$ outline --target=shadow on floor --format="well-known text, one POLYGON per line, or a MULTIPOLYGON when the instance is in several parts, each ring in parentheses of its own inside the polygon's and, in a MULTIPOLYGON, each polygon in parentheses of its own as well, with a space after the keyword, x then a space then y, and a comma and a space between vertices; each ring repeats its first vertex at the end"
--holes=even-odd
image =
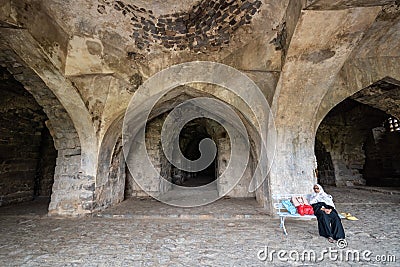
POLYGON ((46 216, 48 212, 48 207, 50 202, 50 198, 45 197, 47 198, 40 197, 42 198, 37 198, 34 200, 27 202, 21 203, 5 206, 1 206, 0 209, 0 216, 46 216))

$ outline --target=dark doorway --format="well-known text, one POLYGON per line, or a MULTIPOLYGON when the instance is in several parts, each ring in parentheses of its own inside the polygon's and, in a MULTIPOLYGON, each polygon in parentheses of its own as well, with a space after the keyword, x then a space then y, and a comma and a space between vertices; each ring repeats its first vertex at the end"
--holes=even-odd
MULTIPOLYGON (((347 186, 358 185, 365 185, 383 187, 400 187, 400 157, 398 152, 400 148, 400 127, 397 119, 380 109, 373 107, 373 104, 377 105, 372 97, 368 98, 369 104, 359 103, 359 97, 366 97, 360 92, 354 97, 357 101, 350 98, 346 99, 340 103, 330 111, 321 123, 316 134, 315 153, 318 164, 318 181, 325 185, 347 186)), ((379 103, 383 102, 383 98, 379 103)))
POLYGON ((335 174, 331 156, 329 152, 328 152, 323 144, 318 140, 316 140, 315 147, 315 153, 318 165, 317 169, 317 173, 318 183, 324 185, 335 185, 335 174))
MULTIPOLYGON (((210 133, 212 130, 212 124, 209 119, 204 118, 200 118, 191 121, 187 123, 180 133, 180 148, 183 154, 187 159, 191 160, 195 160, 199 159, 201 155, 199 149, 199 145, 202 140, 206 138, 213 139, 210 133)), ((180 170, 174 167, 172 169, 172 178, 173 183, 183 186, 188 187, 196 187, 208 184, 216 180, 217 174, 217 156, 214 160, 206 169, 196 172, 188 172, 180 170)), ((213 140, 215 143, 217 142, 213 140)))
POLYGON ((53 139, 45 123, 48 119, 42 108, 28 91, 9 73, 7 69, 0 67, 0 206, 33 200, 38 197, 45 197, 47 200, 50 197, 54 180, 54 173, 56 164, 57 152, 55 148, 53 139))
POLYGON ((364 147, 366 158, 364 168, 364 177, 366 180, 366 184, 371 186, 394 187, 400 187, 400 129, 397 118, 391 117, 383 122, 383 126, 372 129, 365 143, 364 147))

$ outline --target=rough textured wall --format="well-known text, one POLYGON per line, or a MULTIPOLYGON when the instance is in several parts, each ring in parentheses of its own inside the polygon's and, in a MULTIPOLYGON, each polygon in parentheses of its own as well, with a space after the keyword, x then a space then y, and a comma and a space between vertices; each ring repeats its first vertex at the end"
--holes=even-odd
POLYGON ((34 196, 50 196, 54 173, 56 154, 54 147, 53 141, 46 128, 45 123, 47 118, 42 109, 35 100, 10 74, 6 69, 0 67, 0 181, 0 205, 32 200, 34 196))
MULTIPOLYGON (((0 58, 1 66, 7 69, 17 81, 21 83, 28 92, 32 94, 37 103, 42 107, 44 112, 48 118, 46 125, 50 133, 54 140, 54 145, 58 152, 57 157, 51 198, 51 202, 49 206, 49 214, 66 215, 76 216, 82 214, 90 212, 93 207, 94 180, 92 176, 81 173, 81 151, 80 140, 77 132, 69 114, 54 93, 40 77, 31 68, 27 67, 24 61, 11 49, 6 41, 0 38, 0 58)), ((62 88, 66 85, 61 84, 59 79, 56 87, 62 88)), ((69 102, 69 104, 74 105, 74 103, 69 102)))
POLYGON ((330 153, 336 177, 335 184, 338 186, 366 184, 362 174, 365 162, 365 156, 364 145, 368 136, 371 132, 373 128, 379 126, 384 122, 388 115, 381 111, 351 100, 348 100, 341 103, 328 114, 319 127, 315 138, 325 146, 326 151, 330 153))
POLYGON ((316 140, 315 147, 315 151, 317 163, 317 173, 318 183, 319 183, 323 185, 335 185, 336 183, 335 173, 333 165, 331 156, 322 143, 317 139, 316 140))
POLYGON ((379 130, 379 134, 370 134, 365 145, 366 162, 364 168, 364 177, 367 185, 376 186, 387 186, 400 187, 400 132, 398 131, 390 132, 384 127, 380 127, 375 130, 379 130))
MULTIPOLYGON (((171 176, 169 172, 171 168, 163 153, 161 145, 161 131, 163 123, 165 119, 166 115, 165 114, 159 116, 147 123, 145 137, 146 143, 145 143, 147 152, 155 169, 156 169, 157 173, 154 173, 151 171, 143 169, 142 172, 142 176, 146 178, 144 185, 146 191, 151 192, 156 192, 157 194, 165 192, 170 188, 165 184, 163 179, 159 179, 159 175, 162 175, 163 178, 171 181, 171 176)), ((127 176, 125 193, 126 197, 137 196, 145 196, 147 195, 137 184, 129 172, 127 176)), ((132 167, 140 168, 141 164, 137 163, 132 167)))
MULTIPOLYGON (((158 179, 158 174, 162 176, 165 180, 172 181, 172 177, 176 171, 168 161, 164 155, 161 144, 161 128, 166 117, 166 113, 154 119, 147 124, 146 131, 146 148, 149 156, 158 173, 157 175, 156 174, 146 173, 146 170, 143 170, 143 175, 149 175, 146 180, 145 186, 146 190, 150 190, 152 192, 156 192, 160 194, 164 193, 172 188, 162 180, 158 179)), ((219 124, 209 120, 207 120, 206 126, 207 132, 216 143, 218 151, 217 154, 217 172, 219 176, 224 172, 229 162, 231 150, 229 137, 224 129, 219 124)), ((217 185, 218 190, 226 192, 226 188, 234 188, 226 195, 232 197, 254 197, 256 193, 250 193, 248 192, 250 181, 252 177, 251 169, 249 166, 245 172, 243 177, 234 187, 231 181, 226 179, 224 180, 220 179, 217 185)), ((126 197, 139 196, 145 196, 147 195, 136 183, 130 174, 127 175, 125 194, 126 197)), ((186 149, 182 146, 182 150, 186 149)), ((137 164, 138 168, 141 164, 137 164)))
POLYGON ((34 195, 50 197, 52 193, 52 185, 53 187, 55 169, 57 156, 57 151, 54 146, 54 141, 47 127, 43 127, 41 134, 40 157, 37 170, 37 177, 36 181, 37 185, 37 191, 34 195))

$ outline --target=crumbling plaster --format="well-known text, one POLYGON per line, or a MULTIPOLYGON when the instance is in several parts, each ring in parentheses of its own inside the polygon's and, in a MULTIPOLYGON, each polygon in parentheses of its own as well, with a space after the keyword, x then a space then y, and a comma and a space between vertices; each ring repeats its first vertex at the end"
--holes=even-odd
POLYGON ((284 66, 275 92, 272 106, 277 132, 277 142, 280 148, 277 150, 270 174, 270 191, 275 192, 298 192, 307 193, 316 181, 314 169, 316 169, 314 151, 315 134, 314 127, 315 113, 318 109, 320 101, 334 82, 336 76, 351 53, 363 36, 363 32, 373 23, 380 10, 377 6, 370 8, 360 8, 339 10, 334 12, 320 10, 316 11, 308 10, 303 11, 291 41, 284 66))
MULTIPOLYGON (((116 2, 109 0, 100 1, 94 0, 55 0, 49 1, 29 0, 23 1, 1 0, 0 19, 4 26, 0 30, 1 37, 9 46, 44 82, 57 98, 68 113, 79 136, 82 153, 80 169, 96 187, 105 184, 96 182, 99 173, 106 174, 108 170, 101 167, 104 162, 108 164, 118 137, 119 124, 131 98, 142 83, 159 71, 175 64, 196 60, 206 60, 224 63, 243 71, 258 85, 272 108, 278 135, 276 142, 278 148, 268 180, 268 185, 262 190, 266 208, 271 209, 271 193, 286 192, 308 193, 315 179, 314 146, 315 134, 319 124, 325 116, 335 105, 354 93, 387 76, 400 81, 399 38, 400 27, 398 9, 393 1, 303 1, 287 0, 283 1, 263 0, 259 9, 251 19, 251 23, 243 25, 232 32, 227 44, 216 49, 193 51, 189 48, 181 50, 153 44, 145 51, 136 46, 130 35, 133 29, 128 17, 115 9, 109 9, 105 15, 98 14, 99 2, 116 2), (104 159, 102 153, 105 148, 108 152, 104 159)), ((135 3, 147 10, 154 10, 154 17, 188 11, 201 1, 139 1, 135 3)), ((220 92, 211 86, 192 85, 195 89, 222 99, 245 114, 249 113, 245 105, 227 92, 220 92)), ((85 200, 95 199, 95 195, 87 193, 85 200)), ((84 212, 78 209, 69 213, 77 215, 84 212)))

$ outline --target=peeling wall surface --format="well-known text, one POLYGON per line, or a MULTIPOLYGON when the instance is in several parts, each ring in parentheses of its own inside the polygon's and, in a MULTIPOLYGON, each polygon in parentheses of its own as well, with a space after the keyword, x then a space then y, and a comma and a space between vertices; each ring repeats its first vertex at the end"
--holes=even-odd
MULTIPOLYGON (((35 113, 27 119, 25 111, 14 117, 15 127, 26 123, 34 132, 19 131, 25 141, 32 139, 36 152, 19 158, 15 166, 15 181, 22 181, 38 166, 43 166, 38 175, 48 182, 40 188, 44 195, 51 194, 49 215, 79 216, 117 204, 127 197, 147 196, 149 191, 159 194, 171 192, 173 186, 164 181, 172 182, 179 174, 167 159, 160 144, 161 132, 166 114, 187 100, 205 97, 219 100, 234 111, 244 124, 250 145, 249 160, 236 185, 226 195, 232 197, 254 197, 268 212, 272 211, 272 195, 280 193, 310 193, 315 182, 345 186, 360 184, 379 186, 398 186, 398 170, 395 145, 400 143, 398 134, 386 132, 378 143, 373 140, 386 119, 400 117, 400 1, 382 0, 355 1, 299 0, 192 0, 177 1, 83 0, 0 0, 0 65, 21 87, 17 89, 7 85, 8 78, 0 80, 0 86, 13 94, 19 90, 32 96, 36 106, 29 111, 35 113), (175 90, 165 95, 153 95, 156 89, 144 86, 154 75, 174 65, 194 61, 209 61, 224 64, 245 74, 258 88, 265 100, 265 107, 251 106, 228 88, 201 83, 177 84, 175 90), (130 172, 123 153, 124 139, 122 135, 125 115, 131 99, 136 96, 161 98, 148 118, 145 144, 154 169, 144 168, 144 162, 136 161, 134 167, 146 181, 145 188, 139 186, 130 172), (253 173, 257 173, 257 162, 269 167, 257 189, 251 190, 253 173), (261 128, 253 111, 259 112, 269 127, 261 128), (53 139, 55 151, 39 150, 40 144, 50 144, 53 139), (47 140, 38 141, 35 133, 48 131, 47 140), (260 141, 263 136, 269 155, 263 157, 260 141), (56 159, 54 168, 45 162, 56 159), (380 163, 384 159, 390 166, 380 163)), ((18 135, 12 130, 6 132, 2 130, 8 115, 4 115, 0 125, 0 186, 0 195, 14 195, 22 201, 32 197, 34 185, 13 184, 1 176, 6 166, 18 157, 4 152, 4 140, 18 135)), ((231 138, 216 126, 206 126, 208 136, 215 141, 218 149, 214 172, 221 176, 232 158, 231 138)), ((248 100, 260 99, 260 95, 241 84, 235 84, 248 100)), ((222 192, 231 187, 232 179, 224 178, 216 188, 222 192)), ((231 82, 238 77, 220 76, 215 72, 206 75, 231 82)), ((221 117, 222 106, 215 106, 208 111, 221 117)), ((9 104, 2 95, 0 111, 6 110, 9 104)), ((238 166, 228 172, 234 180, 238 166)), ((26 102, 17 96, 15 103, 19 106, 26 102)), ((179 70, 169 81, 179 80, 179 70)), ((133 107, 139 118, 142 107, 133 107)), ((194 130, 193 135, 202 135, 194 130)))

